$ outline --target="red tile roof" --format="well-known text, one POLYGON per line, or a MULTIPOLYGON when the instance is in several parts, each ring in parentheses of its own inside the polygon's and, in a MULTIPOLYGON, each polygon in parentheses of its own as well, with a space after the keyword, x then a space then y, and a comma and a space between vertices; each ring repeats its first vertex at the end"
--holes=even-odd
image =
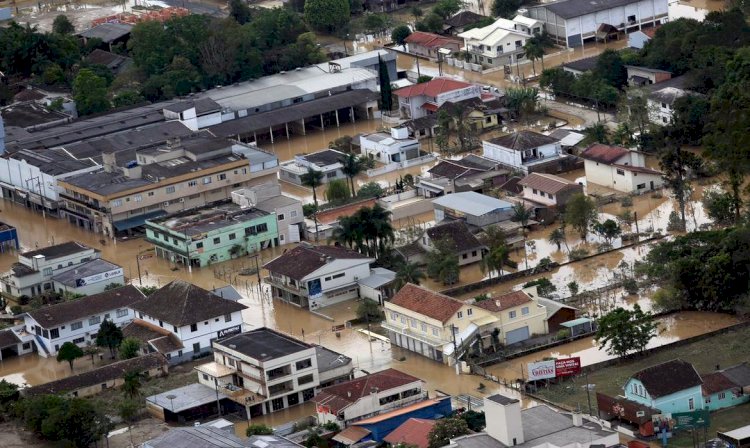
POLYGON ((385 391, 419 381, 420 379, 391 368, 383 371, 373 373, 366 376, 335 385, 324 388, 320 393, 313 398, 319 409, 333 414, 337 414, 350 405, 355 403, 360 399, 368 395, 374 390, 381 391, 385 391))
POLYGON ((622 157, 627 155, 630 152, 624 148, 616 146, 611 146, 599 143, 594 143, 584 150, 580 155, 582 158, 606 164, 612 164, 622 157))
POLYGON ((422 315, 429 317, 444 323, 463 306, 463 302, 457 300, 447 296, 410 283, 408 283, 393 297, 390 303, 401 307, 422 315))
POLYGON ((430 420, 414 418, 410 418, 405 422, 390 433, 384 440, 394 446, 401 444, 408 446, 415 446, 419 448, 428 448, 428 435, 435 424, 435 420, 430 420))
POLYGON ((738 388, 738 386, 721 372, 715 372, 710 374, 702 375, 703 384, 702 387, 703 396, 710 396, 710 395, 738 388))
POLYGON ((413 44, 429 48, 436 48, 445 47, 449 45, 457 45, 459 46, 463 43, 459 40, 427 32, 415 31, 408 36, 405 40, 406 43, 413 44))
POLYGON ((571 188, 579 189, 582 187, 576 183, 555 175, 540 173, 531 173, 521 180, 518 184, 552 194, 556 194, 566 189, 571 188))
POLYGON ((532 301, 531 297, 524 291, 515 291, 510 293, 509 293, 493 298, 486 299, 475 303, 477 307, 484 309, 490 312, 498 312, 524 304, 532 301))
POLYGON ((435 97, 440 94, 473 86, 467 83, 445 78, 436 78, 424 83, 419 83, 412 86, 402 88, 394 91, 394 94, 400 97, 412 97, 424 95, 430 97, 435 97))
POLYGON ((427 102, 429 103, 425 103, 420 107, 428 111, 433 112, 437 112, 439 108, 438 107, 436 104, 427 102))

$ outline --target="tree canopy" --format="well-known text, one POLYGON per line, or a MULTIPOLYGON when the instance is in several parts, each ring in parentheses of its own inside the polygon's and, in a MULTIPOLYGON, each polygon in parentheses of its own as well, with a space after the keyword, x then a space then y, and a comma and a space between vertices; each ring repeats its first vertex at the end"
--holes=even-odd
POLYGON ((632 352, 642 352, 648 343, 656 334, 657 325, 653 321, 653 317, 650 312, 644 312, 636 303, 631 310, 619 307, 601 317, 597 322, 597 331, 594 339, 611 355, 622 358, 632 352))
POLYGON ((69 364, 71 371, 73 371, 73 364, 75 360, 79 358, 84 356, 83 350, 77 345, 72 342, 68 341, 68 342, 63 343, 58 352, 56 358, 58 362, 67 361, 69 364))
POLYGON ((304 8, 304 18, 308 25, 317 30, 328 33, 332 33, 343 27, 350 19, 350 7, 349 0, 306 0, 304 8))

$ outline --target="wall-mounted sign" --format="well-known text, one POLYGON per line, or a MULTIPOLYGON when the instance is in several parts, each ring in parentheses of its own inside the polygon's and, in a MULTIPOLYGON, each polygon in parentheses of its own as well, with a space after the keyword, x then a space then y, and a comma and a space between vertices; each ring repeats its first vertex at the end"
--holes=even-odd
POLYGON ((76 279, 76 287, 80 287, 92 284, 115 279, 118 277, 123 276, 123 268, 118 268, 113 270, 89 276, 76 279))
POLYGON ((231 327, 221 330, 217 332, 217 337, 221 339, 241 332, 241 325, 238 325, 231 327))

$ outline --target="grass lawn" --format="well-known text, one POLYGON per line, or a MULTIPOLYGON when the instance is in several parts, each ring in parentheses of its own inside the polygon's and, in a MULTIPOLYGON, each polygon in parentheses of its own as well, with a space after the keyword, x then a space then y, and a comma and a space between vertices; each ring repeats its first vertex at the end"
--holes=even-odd
POLYGON ((584 386, 587 382, 594 385, 591 392, 591 401, 592 411, 596 413, 596 392, 614 396, 621 395, 623 386, 633 373, 650 366, 673 359, 678 358, 692 363, 700 374, 713 371, 718 363, 722 368, 750 360, 750 352, 747 341, 750 340, 750 327, 745 327, 738 330, 732 331, 674 348, 667 348, 647 356, 629 360, 588 373, 588 379, 582 375, 538 391, 537 395, 570 410, 579 407, 584 412, 588 411, 587 393, 584 386))
MULTIPOLYGON (((727 431, 750 424, 750 403, 746 403, 742 405, 717 411, 711 414, 710 426, 707 433, 707 439, 715 438, 717 431, 727 431)), ((688 432, 683 432, 677 434, 667 442, 669 446, 678 447, 693 447, 693 436, 688 432)), ((701 434, 701 440, 703 440, 703 434, 701 434)))

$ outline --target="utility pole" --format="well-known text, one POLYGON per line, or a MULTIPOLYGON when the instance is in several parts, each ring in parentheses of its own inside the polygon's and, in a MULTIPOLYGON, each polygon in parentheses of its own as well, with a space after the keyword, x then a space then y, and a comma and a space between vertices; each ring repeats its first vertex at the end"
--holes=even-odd
POLYGON ((35 182, 37 187, 39 193, 38 193, 40 204, 42 209, 43 219, 46 219, 46 213, 44 197, 42 193, 41 185, 39 176, 35 176, 25 180, 26 186, 27 191, 32 192, 34 184, 35 182), (32 189, 29 188, 29 182, 32 182, 32 189))
POLYGON ((218 387, 218 379, 214 377, 215 389, 216 393, 217 409, 217 411, 220 418, 221 416, 221 408, 218 387))
POLYGON ((592 406, 590 394, 590 390, 588 378, 588 374, 586 371, 585 375, 586 387, 587 399, 588 403, 589 415, 592 415, 592 406))
POLYGON ((261 282, 261 277, 259 263, 258 261, 259 253, 255 253, 248 256, 251 257, 255 259, 256 272, 259 286, 260 288, 261 282))
POLYGON ((138 275, 139 285, 142 286, 142 279, 140 265, 140 259, 141 253, 140 246, 141 248, 140 244, 138 247, 138 251, 136 255, 136 260, 138 275))
POLYGON ((454 348, 454 356, 456 372, 456 375, 460 375, 459 356, 458 352, 458 348, 456 338, 456 333, 457 327, 453 324, 451 324, 450 329, 451 327, 451 331, 454 348))

